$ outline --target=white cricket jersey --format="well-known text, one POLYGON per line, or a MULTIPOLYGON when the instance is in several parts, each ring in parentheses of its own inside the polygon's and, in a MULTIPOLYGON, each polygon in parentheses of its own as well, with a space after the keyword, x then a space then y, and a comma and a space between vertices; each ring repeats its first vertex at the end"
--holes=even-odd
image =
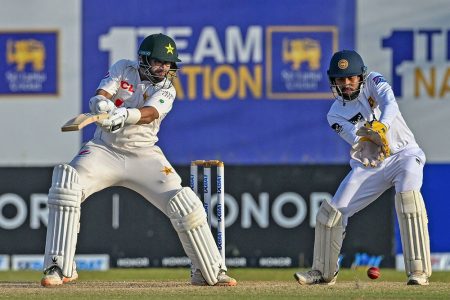
POLYGON ((176 96, 176 90, 171 84, 169 88, 164 87, 164 81, 157 84, 154 84, 149 81, 141 81, 138 70, 139 66, 137 61, 126 60, 124 59, 117 62, 111 66, 107 75, 100 83, 97 89, 101 89, 113 95, 112 100, 117 107, 138 108, 149 106, 155 107, 159 113, 159 118, 149 124, 131 125, 127 125, 123 129, 116 133, 107 132, 98 126, 95 132, 94 138, 102 140, 106 144, 116 148, 127 150, 152 146, 159 140, 157 136, 162 121, 172 108, 173 103, 176 96))
POLYGON ((396 153, 408 145, 413 146, 418 146, 416 142, 413 134, 406 124, 404 119, 400 111, 391 87, 380 73, 370 72, 364 85, 357 99, 343 103, 342 98, 339 97, 332 105, 328 113, 327 118, 330 125, 344 140, 352 145, 360 138, 356 135, 356 131, 367 121, 377 120, 386 125, 388 129, 387 138, 392 154, 396 153))

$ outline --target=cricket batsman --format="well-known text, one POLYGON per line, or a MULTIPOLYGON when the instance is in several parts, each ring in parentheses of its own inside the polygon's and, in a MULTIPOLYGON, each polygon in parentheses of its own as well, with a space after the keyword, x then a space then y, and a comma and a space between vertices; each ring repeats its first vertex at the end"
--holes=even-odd
POLYGON ((110 117, 99 122, 93 138, 79 152, 69 164, 61 164, 54 168, 51 185, 48 196, 49 213, 44 260, 44 275, 40 284, 45 287, 56 286, 76 280, 78 275, 74 261, 80 217, 81 203, 94 193, 112 186, 123 186, 135 191, 141 195, 161 211, 169 218, 180 239, 182 247, 192 262, 193 272, 191 279, 192 285, 215 285, 234 286, 238 282, 226 274, 226 268, 209 227, 201 201, 190 188, 181 186, 181 179, 168 161, 159 147, 154 144, 159 140, 157 135, 163 120, 171 110, 176 96, 176 91, 172 83, 178 69, 177 63, 180 62, 175 42, 168 36, 161 34, 154 34, 145 38, 140 45, 138 52, 138 61, 122 59, 111 66, 107 75, 99 84, 95 96, 90 99, 89 106, 92 113, 108 113, 110 117))
POLYGON ((424 201, 420 191, 422 185, 425 154, 417 144, 413 134, 406 124, 400 111, 391 87, 380 73, 368 72, 360 55, 354 51, 342 50, 333 55, 327 72, 332 91, 336 98, 327 116, 329 124, 339 136, 351 145, 350 173, 344 179, 330 202, 324 200, 316 217, 315 238, 312 271, 293 274, 300 285, 324 284, 331 285, 336 282, 338 271, 338 260, 349 218, 366 207, 375 200, 385 191, 393 186, 395 187, 395 204, 401 236, 408 285, 428 285, 431 274, 430 247, 428 228, 428 220, 424 201))

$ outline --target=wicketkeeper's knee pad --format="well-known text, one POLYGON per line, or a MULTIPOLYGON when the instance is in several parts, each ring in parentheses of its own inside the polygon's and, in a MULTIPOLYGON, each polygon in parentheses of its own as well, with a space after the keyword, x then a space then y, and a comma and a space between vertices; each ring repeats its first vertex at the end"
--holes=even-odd
POLYGON ((75 251, 79 229, 80 210, 82 195, 82 189, 79 183, 79 177, 77 171, 69 165, 59 165, 54 168, 52 179, 52 185, 49 190, 48 199, 49 214, 48 221, 46 243, 44 261, 44 268, 46 269, 53 265, 58 265, 62 270, 63 275, 67 277, 72 276, 75 251))
POLYGON ((172 198, 168 203, 167 214, 179 236, 183 247, 186 253, 191 260, 194 266, 198 267, 201 271, 204 278, 208 284, 213 285, 217 283, 217 278, 222 265, 222 259, 209 227, 204 209, 202 203, 194 192, 189 188, 185 187, 172 198))
POLYGON ((431 268, 430 249, 430 243, 428 229, 428 220, 425 205, 420 191, 408 191, 397 193, 395 197, 395 204, 400 230, 406 273, 409 275, 414 272, 423 272, 430 276, 432 272, 431 268))
POLYGON ((315 236, 313 265, 312 269, 321 271, 324 280, 328 282, 333 279, 338 269, 338 259, 341 249, 344 237, 345 230, 342 221, 342 214, 327 201, 324 200, 317 214, 316 219, 315 236))

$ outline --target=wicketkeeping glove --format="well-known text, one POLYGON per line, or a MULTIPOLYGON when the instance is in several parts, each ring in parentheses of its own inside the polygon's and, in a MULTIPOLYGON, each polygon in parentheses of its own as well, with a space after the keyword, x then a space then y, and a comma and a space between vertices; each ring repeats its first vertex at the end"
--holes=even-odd
POLYGON ((350 153, 351 157, 356 160, 360 162, 365 166, 369 166, 374 168, 378 166, 385 158, 385 156, 382 150, 382 147, 369 140, 364 140, 360 139, 359 141, 352 146, 350 153))
POLYGON ((386 136, 387 132, 387 127, 382 123, 378 121, 373 121, 371 122, 366 122, 356 133, 357 136, 361 136, 360 140, 365 141, 369 140, 381 147, 383 153, 385 157, 390 156, 390 149, 388 141, 386 136))

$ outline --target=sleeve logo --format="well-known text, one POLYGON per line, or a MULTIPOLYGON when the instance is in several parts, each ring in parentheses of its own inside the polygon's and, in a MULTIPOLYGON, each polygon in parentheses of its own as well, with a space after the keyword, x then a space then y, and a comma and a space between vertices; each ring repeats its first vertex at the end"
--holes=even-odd
POLYGON ((379 83, 386 82, 386 81, 383 76, 379 75, 381 76, 377 76, 373 78, 373 83, 374 81, 375 85, 378 85, 379 83))
POLYGON ((339 134, 341 132, 342 132, 343 129, 342 126, 337 123, 333 123, 335 124, 331 125, 331 127, 334 131, 335 129, 335 132, 339 134))

